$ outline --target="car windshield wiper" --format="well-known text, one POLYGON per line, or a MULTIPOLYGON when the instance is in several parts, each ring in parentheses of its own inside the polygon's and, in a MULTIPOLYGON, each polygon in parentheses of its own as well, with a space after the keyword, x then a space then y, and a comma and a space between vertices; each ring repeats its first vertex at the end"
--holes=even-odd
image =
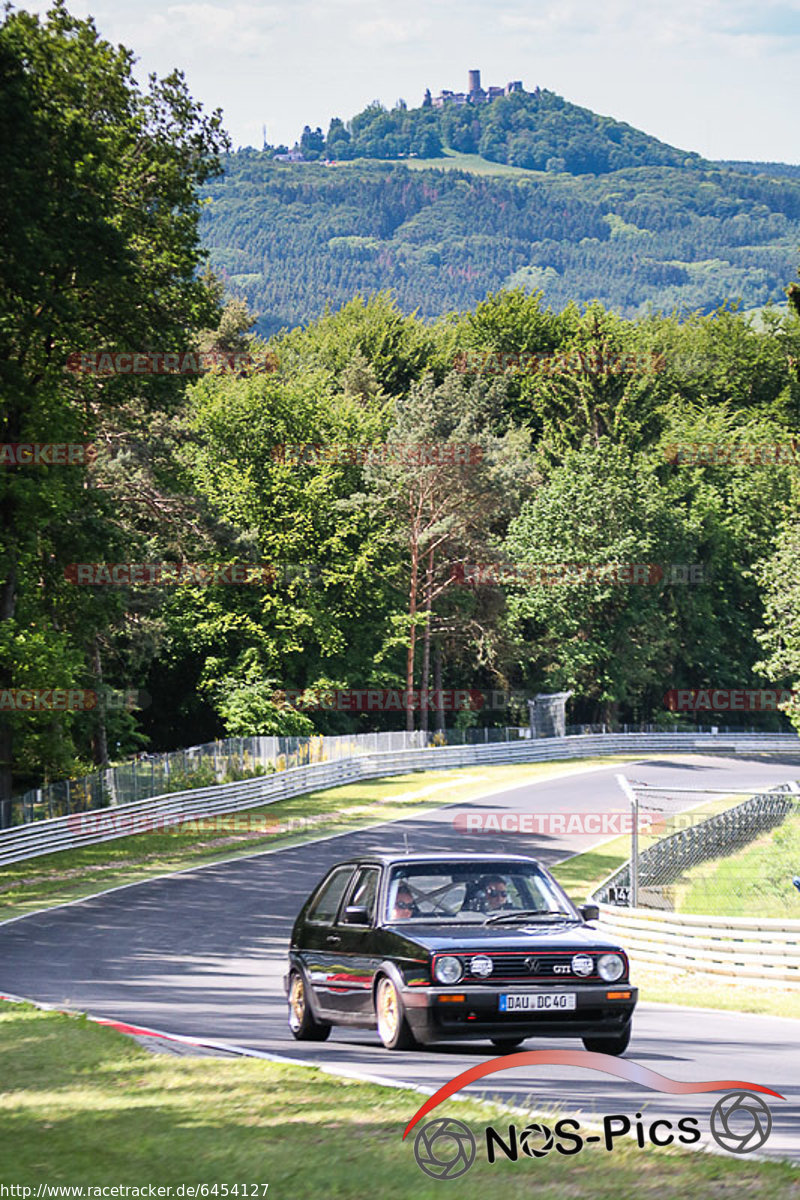
POLYGON ((489 915, 482 924, 486 925, 521 919, 529 921, 533 918, 537 919, 552 918, 560 920, 567 919, 576 923, 581 919, 574 917, 568 913, 560 911, 522 910, 516 910, 489 915))

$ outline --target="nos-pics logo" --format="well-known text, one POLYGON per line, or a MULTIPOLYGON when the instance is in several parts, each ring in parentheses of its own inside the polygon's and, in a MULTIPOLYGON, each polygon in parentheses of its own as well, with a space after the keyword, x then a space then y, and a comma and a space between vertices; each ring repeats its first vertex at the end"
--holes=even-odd
MULTIPOLYGON (((404 1139, 426 1114, 465 1085, 483 1076, 518 1066, 558 1062, 604 1071, 670 1094, 691 1094, 729 1089, 713 1107, 708 1128, 716 1143, 729 1153, 744 1154, 758 1150, 769 1138, 773 1123, 770 1108, 758 1092, 782 1098, 781 1094, 761 1085, 737 1080, 719 1080, 690 1083, 674 1080, 632 1062, 593 1052, 570 1051, 564 1052, 536 1051, 507 1056, 474 1066, 443 1086, 419 1109, 405 1130, 404 1139)), ((483 1132, 486 1161, 538 1159, 553 1153, 565 1156, 576 1155, 593 1142, 612 1152, 616 1139, 632 1134, 639 1148, 698 1143, 701 1139, 700 1118, 686 1115, 674 1121, 661 1118, 646 1122, 638 1111, 633 1118, 624 1114, 606 1115, 602 1121, 602 1132, 584 1132, 576 1118, 559 1118, 550 1124, 536 1121, 521 1128, 512 1123, 503 1129, 487 1126, 483 1132)), ((417 1130, 413 1145, 416 1162, 427 1175, 437 1179, 455 1179, 469 1171, 478 1154, 478 1142, 467 1124, 452 1118, 438 1117, 427 1122, 417 1130)))

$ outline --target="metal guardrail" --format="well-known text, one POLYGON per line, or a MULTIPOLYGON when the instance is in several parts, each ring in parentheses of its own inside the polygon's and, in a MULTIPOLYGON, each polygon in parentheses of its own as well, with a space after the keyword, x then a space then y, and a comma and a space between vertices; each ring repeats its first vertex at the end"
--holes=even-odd
MULTIPOLYGON (((218 740, 171 752, 142 754, 116 766, 98 769, 82 778, 58 780, 0 802, 0 830, 15 825, 143 800, 190 789, 241 780, 309 764, 343 759, 356 755, 425 748, 428 744, 453 746, 515 741, 532 737, 531 727, 481 727, 432 733, 399 731, 301 737, 256 736, 218 740)), ((607 724, 567 726, 566 735, 609 734, 607 724)), ((659 733, 651 726, 624 726, 615 733, 659 733)), ((740 735, 754 731, 719 728, 719 732, 740 735)))
MULTIPOLYGON (((720 749, 720 738, 714 734, 630 733, 512 741, 497 744, 439 747, 362 755, 331 762, 298 767, 252 779, 185 791, 145 800, 42 820, 0 831, 0 865, 165 827, 184 821, 260 807, 314 790, 332 787, 362 779, 377 778, 427 769, 443 769, 492 763, 521 763, 622 754, 706 751, 720 749)), ((749 734, 738 737, 725 736, 724 749, 735 752, 800 750, 800 738, 795 734, 749 734)))
POLYGON ((716 976, 722 981, 756 980, 779 983, 781 987, 800 988, 800 920, 714 917, 701 915, 683 915, 639 908, 627 909, 601 903, 599 924, 603 931, 619 939, 631 956, 634 968, 638 962, 654 964, 716 976))
MULTIPOLYGON (((430 737, 422 732, 389 731, 369 734, 298 737, 261 736, 224 739, 165 753, 144 754, 113 767, 101 768, 82 778, 61 780, 28 791, 0 804, 0 828, 153 798, 164 794, 252 778, 298 766, 384 751, 424 748, 430 737)), ((495 740, 509 740, 511 735, 520 736, 520 730, 492 730, 495 740)))

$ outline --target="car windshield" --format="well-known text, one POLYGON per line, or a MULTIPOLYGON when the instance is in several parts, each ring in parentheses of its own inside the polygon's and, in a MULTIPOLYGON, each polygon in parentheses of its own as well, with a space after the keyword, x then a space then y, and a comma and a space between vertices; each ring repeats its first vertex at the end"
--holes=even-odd
POLYGON ((561 914, 575 918, 573 906, 561 889, 537 865, 521 863, 451 863, 444 860, 438 862, 398 864, 392 868, 385 903, 385 919, 389 921, 451 921, 483 923, 492 915, 513 917, 514 913, 530 915, 532 920, 548 914, 561 914))

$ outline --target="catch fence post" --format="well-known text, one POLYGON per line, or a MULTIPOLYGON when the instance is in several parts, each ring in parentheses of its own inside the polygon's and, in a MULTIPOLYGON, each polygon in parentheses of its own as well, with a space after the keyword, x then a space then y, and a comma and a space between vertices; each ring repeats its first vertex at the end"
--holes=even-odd
POLYGON ((636 793, 625 776, 617 773, 616 778, 619 785, 630 802, 632 815, 631 842, 629 906, 633 908, 638 907, 638 821, 639 805, 636 793))

